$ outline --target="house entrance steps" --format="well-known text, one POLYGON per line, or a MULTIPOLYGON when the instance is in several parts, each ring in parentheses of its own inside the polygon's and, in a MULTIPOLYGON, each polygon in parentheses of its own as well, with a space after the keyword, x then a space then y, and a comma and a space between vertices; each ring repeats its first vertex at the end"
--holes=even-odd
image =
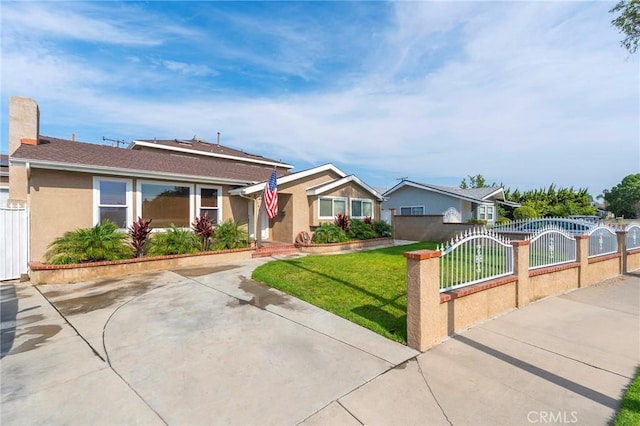
POLYGON ((262 257, 279 256, 296 255, 300 255, 301 253, 297 247, 293 244, 289 243, 274 241, 263 241, 262 246, 256 249, 252 256, 253 258, 262 257))

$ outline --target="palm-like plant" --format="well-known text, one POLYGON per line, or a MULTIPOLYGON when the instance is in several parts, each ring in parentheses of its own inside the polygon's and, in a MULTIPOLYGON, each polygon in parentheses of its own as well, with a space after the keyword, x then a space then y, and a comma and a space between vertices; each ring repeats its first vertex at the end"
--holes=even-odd
POLYGON ((194 233, 187 229, 179 228, 172 224, 165 232, 156 233, 150 240, 148 246, 148 254, 151 256, 156 256, 176 254, 189 254, 198 252, 203 248, 200 240, 194 233))
POLYGON ((117 225, 108 219, 91 228, 77 229, 66 233, 61 237, 56 238, 50 245, 45 255, 46 261, 52 264, 65 264, 125 259, 133 257, 133 250, 127 242, 128 238, 126 233, 119 230, 117 225))
POLYGON ((247 232, 243 229, 242 229, 238 223, 230 219, 219 226, 215 233, 215 248, 220 250, 225 249, 243 248, 248 246, 248 241, 247 232))

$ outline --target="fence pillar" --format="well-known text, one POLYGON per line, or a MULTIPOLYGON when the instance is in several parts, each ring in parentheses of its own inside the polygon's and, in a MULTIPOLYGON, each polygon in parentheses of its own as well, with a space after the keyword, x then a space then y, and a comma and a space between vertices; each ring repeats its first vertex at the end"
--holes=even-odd
POLYGON ((576 245, 576 261, 578 262, 579 266, 578 288, 586 286, 586 275, 588 266, 589 246, 589 235, 575 235, 576 245))
POLYGON ((627 230, 616 230, 617 237, 618 249, 618 253, 620 253, 620 274, 627 274, 627 246, 626 248, 627 230))
POLYGON ((516 305, 518 308, 522 308, 530 303, 530 294, 529 263, 530 241, 526 240, 516 240, 511 241, 514 251, 514 273, 517 277, 516 292, 516 305))
POLYGON ((439 337, 438 333, 440 302, 440 278, 439 265, 440 251, 424 250, 403 253, 407 260, 407 327, 408 345, 416 350, 424 351, 437 342, 439 337))

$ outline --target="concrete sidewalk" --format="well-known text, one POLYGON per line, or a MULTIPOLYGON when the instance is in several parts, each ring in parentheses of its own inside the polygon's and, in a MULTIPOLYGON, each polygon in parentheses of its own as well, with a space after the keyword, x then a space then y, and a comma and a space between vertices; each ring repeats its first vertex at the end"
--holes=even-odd
POLYGON ((421 354, 299 300, 249 280, 252 270, 266 259, 229 265, 132 276, 117 280, 61 286, 2 285, 2 401, 0 423, 5 424, 335 424, 451 424, 458 425, 567 423, 605 425, 616 410, 620 396, 640 361, 640 278, 629 275, 539 302, 478 325, 421 354))
POLYGON ((633 377, 640 362, 640 277, 628 275, 556 297, 551 297, 475 326, 377 378, 327 407, 307 420, 305 424, 357 424, 501 425, 560 424, 606 425, 616 413, 623 391, 633 377))

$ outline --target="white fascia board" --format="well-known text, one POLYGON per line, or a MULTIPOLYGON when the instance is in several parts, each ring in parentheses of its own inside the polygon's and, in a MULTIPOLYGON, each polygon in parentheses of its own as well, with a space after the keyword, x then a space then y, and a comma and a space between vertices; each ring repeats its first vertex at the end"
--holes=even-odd
POLYGON ((483 197, 484 200, 486 200, 500 193, 502 193, 502 199, 504 199, 504 193, 503 188, 498 188, 493 192, 483 197))
POLYGON ((266 165, 280 167, 287 169, 290 169, 294 167, 293 165, 265 160, 254 159, 223 154, 214 153, 170 146, 160 144, 134 140, 129 146, 130 150, 135 145, 179 152, 219 158, 266 165))
POLYGON ((322 194, 345 184, 350 182, 354 182, 356 183, 373 195, 380 201, 384 201, 386 199, 381 194, 371 187, 362 181, 355 175, 352 175, 333 181, 324 185, 307 190, 306 192, 308 196, 314 196, 322 194))
MULTIPOLYGON (((330 170, 339 175, 341 178, 346 176, 346 174, 331 163, 320 166, 277 178, 277 185, 280 185, 292 182, 296 180, 311 176, 318 173, 330 170)), ((263 191, 266 181, 254 185, 229 191, 230 195, 248 195, 263 191)))
POLYGON ((168 180, 166 179, 185 181, 185 182, 208 183, 226 184, 235 185, 245 185, 254 183, 240 180, 181 174, 169 174, 165 172, 144 171, 111 167, 86 165, 26 159, 16 158, 11 158, 11 164, 29 164, 31 168, 67 171, 129 177, 157 179, 168 180))

